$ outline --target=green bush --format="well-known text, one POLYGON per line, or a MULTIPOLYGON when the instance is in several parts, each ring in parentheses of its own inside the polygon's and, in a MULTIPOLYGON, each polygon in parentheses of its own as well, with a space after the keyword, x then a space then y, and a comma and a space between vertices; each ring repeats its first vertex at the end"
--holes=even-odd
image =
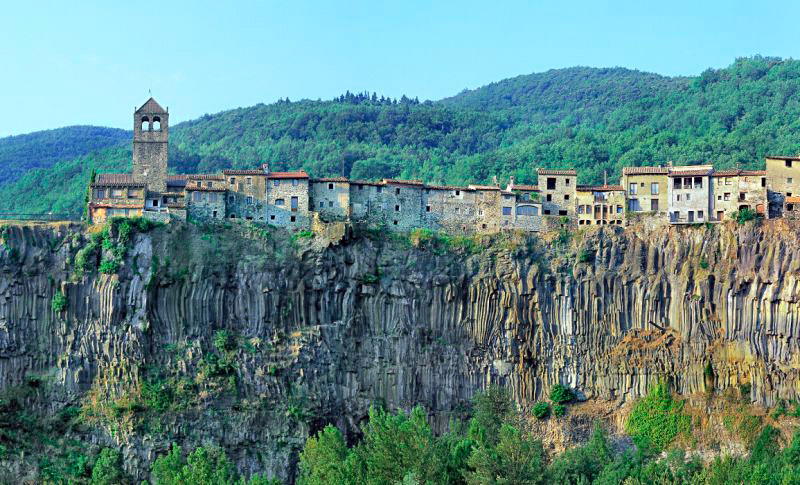
POLYGON ((532 412, 534 416, 538 419, 544 419, 548 417, 550 413, 550 406, 547 402, 541 401, 536 403, 533 407, 532 412))
POLYGON ((57 290, 53 295, 51 301, 51 306, 52 310, 56 313, 60 313, 67 309, 68 302, 67 298, 61 290, 57 290))
POLYGON ((550 399, 553 403, 560 404, 568 403, 575 399, 576 396, 572 390, 560 384, 556 384, 551 390, 549 395, 550 399))
POLYGON ((683 401, 676 401, 672 397, 664 383, 659 383, 645 397, 638 400, 634 405, 626 425, 626 430, 638 444, 652 447, 657 450, 665 449, 680 433, 689 433, 691 425, 690 417, 683 413, 683 401))
POLYGON ((562 417, 566 415, 567 409, 565 405, 563 404, 554 404, 553 407, 553 414, 557 417, 562 417))
POLYGON ((92 485, 117 485, 127 482, 126 476, 122 468, 122 456, 118 451, 108 448, 103 448, 93 468, 90 483, 92 485))
POLYGON ((236 339, 226 330, 219 330, 215 333, 213 342, 215 348, 220 352, 225 352, 233 350, 236 348, 236 339))
POLYGON ((114 274, 118 271, 119 267, 119 262, 114 259, 104 259, 101 263, 99 267, 99 272, 106 274, 114 274))
POLYGON ((749 221, 756 219, 757 213, 749 208, 744 208, 738 211, 737 211, 732 214, 733 219, 738 223, 736 224, 742 225, 749 221))
POLYGON ((587 249, 582 249, 578 256, 578 263, 592 263, 595 258, 595 251, 587 249))

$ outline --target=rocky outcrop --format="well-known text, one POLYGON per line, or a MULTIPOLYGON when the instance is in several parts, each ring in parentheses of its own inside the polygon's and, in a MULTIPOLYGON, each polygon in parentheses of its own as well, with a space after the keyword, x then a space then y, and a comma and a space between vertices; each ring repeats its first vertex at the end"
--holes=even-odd
POLYGON ((575 387, 582 398, 626 402, 643 395, 657 380, 666 379, 677 393, 694 394, 749 384, 751 402, 766 405, 798 395, 800 312, 800 249, 797 232, 779 220, 760 225, 666 228, 655 231, 609 228, 541 237, 502 235, 479 240, 422 241, 336 229, 337 242, 245 227, 176 225, 133 235, 117 272, 75 276, 74 259, 92 236, 78 225, 6 226, 0 258, 0 385, 6 392, 35 380, 45 383, 28 402, 42 412, 54 413, 66 406, 80 406, 85 440, 121 446, 130 472, 142 479, 154 458, 176 440, 190 446, 212 441, 225 447, 242 471, 261 471, 292 480, 297 453, 308 434, 331 421, 354 436, 373 402, 400 409, 424 404, 438 429, 465 410, 473 393, 494 382, 507 386, 523 407, 541 399, 555 382, 575 387), (53 295, 60 291, 68 298, 64 311, 54 310, 53 295))

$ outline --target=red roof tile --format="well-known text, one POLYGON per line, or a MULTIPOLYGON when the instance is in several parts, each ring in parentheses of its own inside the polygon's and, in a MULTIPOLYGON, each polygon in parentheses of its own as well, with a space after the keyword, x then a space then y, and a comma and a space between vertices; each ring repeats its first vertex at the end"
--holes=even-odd
POLYGON ((215 180, 224 181, 225 179, 223 175, 217 174, 187 174, 186 177, 189 180, 215 180))
POLYGON ((712 175, 712 176, 716 177, 720 177, 737 176, 741 173, 741 170, 737 169, 726 169, 724 170, 720 170, 716 171, 716 169, 712 175))
POLYGON ((272 179, 307 179, 310 177, 305 171, 301 170, 300 171, 282 172, 271 172, 267 174, 267 178, 272 179))
POLYGON ((785 203, 800 203, 800 196, 788 196, 786 197, 785 198, 785 203))
POLYGON ((699 169, 697 170, 691 170, 673 171, 668 174, 669 177, 679 177, 700 176, 707 176, 711 174, 712 170, 710 169, 699 169))
POLYGON ((764 170, 742 170, 739 175, 746 176, 762 176, 766 175, 766 171, 764 170))
POLYGON ((144 187, 145 183, 140 183, 134 182, 132 175, 128 173, 118 174, 113 174, 106 173, 102 174, 98 174, 92 186, 116 186, 139 187, 144 187))
POLYGON ((575 176, 576 172, 574 169, 564 170, 538 169, 537 171, 538 175, 552 175, 571 176, 575 176))
POLYGON ((623 175, 665 175, 669 173, 669 169, 667 167, 649 166, 642 166, 638 167, 623 167, 623 175))
MULTIPOLYGON (((228 170, 223 170, 223 175, 260 175, 262 176, 267 175, 263 170, 247 169, 232 169, 228 170)), ((281 172, 276 172, 279 173, 281 172)))

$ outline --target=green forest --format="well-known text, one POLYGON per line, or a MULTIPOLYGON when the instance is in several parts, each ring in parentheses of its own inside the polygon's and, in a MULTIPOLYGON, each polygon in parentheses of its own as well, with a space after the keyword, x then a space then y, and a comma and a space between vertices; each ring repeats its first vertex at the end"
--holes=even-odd
MULTIPOLYGON (((358 179, 417 178, 434 183, 489 182, 494 175, 535 183, 535 168, 578 168, 580 183, 598 183, 607 172, 610 181, 617 180, 623 166, 651 165, 671 161, 676 164, 712 163, 719 168, 761 168, 766 153, 795 154, 800 152, 800 61, 759 57, 741 58, 725 69, 709 69, 695 77, 668 77, 626 69, 577 67, 515 77, 435 102, 406 97, 391 99, 372 93, 346 93, 330 101, 282 101, 225 111, 171 127, 170 168, 175 173, 210 172, 225 168, 252 168, 268 161, 273 170, 304 168, 313 176, 343 175, 358 179)), ((0 140, 0 158, 18 168, 18 175, 0 179, 0 212, 52 212, 80 214, 83 193, 91 171, 127 171, 130 164, 130 140, 107 136, 90 143, 91 134, 64 132, 59 144, 39 146, 35 152, 7 147, 9 139, 0 140)))

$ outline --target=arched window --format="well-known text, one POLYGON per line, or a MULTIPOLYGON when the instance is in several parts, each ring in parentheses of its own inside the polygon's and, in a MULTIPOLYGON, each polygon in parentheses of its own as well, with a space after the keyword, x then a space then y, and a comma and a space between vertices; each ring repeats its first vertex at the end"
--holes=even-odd
POLYGON ((157 116, 153 118, 153 128, 151 128, 155 131, 160 131, 161 129, 160 121, 160 117, 157 117, 157 116))
POLYGON ((141 131, 148 131, 150 128, 149 120, 147 116, 143 116, 141 120, 141 131))

